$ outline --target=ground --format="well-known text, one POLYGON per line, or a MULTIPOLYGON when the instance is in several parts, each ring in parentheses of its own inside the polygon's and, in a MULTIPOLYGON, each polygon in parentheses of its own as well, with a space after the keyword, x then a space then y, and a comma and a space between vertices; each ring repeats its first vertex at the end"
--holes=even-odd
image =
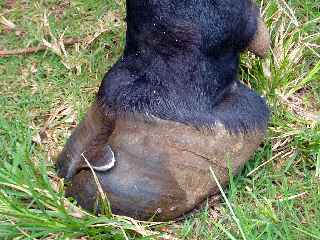
POLYGON ((178 222, 166 224, 156 224, 139 222, 120 216, 114 216, 106 209, 104 216, 93 216, 76 207, 72 201, 63 197, 63 181, 55 176, 53 165, 54 158, 92 101, 103 75, 122 53, 124 42, 124 2, 120 0, 76 0, 72 1, 2 0, 0 4, 0 51, 9 50, 46 45, 47 50, 5 57, 0 55, 0 238, 5 239, 196 239, 320 239, 320 74, 320 5, 318 0, 280 0, 260 1, 261 10, 272 34, 272 49, 265 60, 261 60, 248 53, 242 55, 240 79, 266 97, 272 111, 266 140, 247 164, 240 175, 236 177, 230 176, 231 184, 215 207, 206 207, 178 222), (62 44, 62 36, 73 44, 62 44))

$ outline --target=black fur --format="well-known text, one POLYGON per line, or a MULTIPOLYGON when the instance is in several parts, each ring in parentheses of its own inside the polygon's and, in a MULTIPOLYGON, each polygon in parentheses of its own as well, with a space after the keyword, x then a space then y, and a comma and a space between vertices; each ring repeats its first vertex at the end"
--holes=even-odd
POLYGON ((108 110, 116 114, 131 113, 142 113, 148 116, 152 115, 164 119, 190 124, 197 127, 211 127, 220 122, 230 130, 238 132, 258 128, 265 128, 268 115, 268 110, 263 99, 238 81, 239 58, 240 52, 246 48, 256 32, 258 11, 250 0, 127 0, 127 25, 126 46, 123 56, 106 75, 98 93, 98 99, 108 110))

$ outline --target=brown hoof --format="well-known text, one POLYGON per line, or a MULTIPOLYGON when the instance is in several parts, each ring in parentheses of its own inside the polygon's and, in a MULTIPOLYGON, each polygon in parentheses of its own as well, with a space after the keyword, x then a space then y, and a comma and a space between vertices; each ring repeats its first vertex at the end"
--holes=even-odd
MULTIPOLYGON (((99 196, 98 190, 92 173, 84 159, 88 161, 95 172, 103 189, 111 204, 112 211, 116 214, 125 215, 144 220, 152 218, 159 220, 168 220, 176 218, 186 213, 210 196, 219 192, 217 185, 212 181, 209 169, 212 167, 222 185, 226 185, 229 179, 228 168, 228 160, 232 169, 232 173, 236 175, 262 141, 264 136, 264 129, 248 130, 244 133, 232 133, 226 130, 224 126, 218 123, 210 130, 200 130, 184 124, 160 119, 155 117, 147 120, 143 117, 130 117, 113 121, 101 112, 95 103, 70 139, 64 150, 60 155, 57 164, 58 171, 62 177, 66 177, 72 181, 67 189, 67 196, 73 196, 83 208, 93 211, 99 211, 97 200, 99 196)), ((225 102, 215 110, 224 111, 234 104, 230 99, 226 98, 225 102)))
MULTIPOLYGON (((218 176, 222 186, 228 182, 228 171, 227 164, 229 160, 235 175, 249 158, 263 138, 263 133, 253 132, 245 136, 241 135, 232 135, 222 127, 217 127, 214 134, 205 134, 191 127, 178 123, 156 119, 150 122, 141 119, 136 121, 126 120, 118 120, 108 142, 115 154, 116 164, 114 168, 105 172, 96 172, 103 189, 109 199, 114 213, 146 220, 154 216, 158 220, 166 220, 178 217, 191 210, 209 196, 218 192, 216 184, 211 179, 208 168, 212 167, 218 176)), ((67 190, 67 195, 75 197, 79 204, 85 208, 92 210, 96 209, 97 188, 90 170, 83 170, 72 179, 71 187, 67 190)), ((97 165, 96 159, 88 159, 93 167, 97 165)))

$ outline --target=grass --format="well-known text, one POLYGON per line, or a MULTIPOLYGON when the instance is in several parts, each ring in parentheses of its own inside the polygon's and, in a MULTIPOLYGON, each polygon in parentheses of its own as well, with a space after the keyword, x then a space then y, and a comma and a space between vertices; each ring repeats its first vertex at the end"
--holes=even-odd
POLYGON ((163 225, 139 222, 124 217, 108 215, 97 217, 84 212, 63 196, 63 182, 55 176, 53 167, 54 157, 61 149, 68 135, 83 116, 95 93, 104 74, 120 56, 124 45, 124 2, 117 0, 36 1, 6 0, 0 2, 0 50, 36 46, 45 39, 52 43, 63 34, 67 37, 77 37, 94 36, 94 41, 89 45, 82 44, 68 48, 66 53, 53 49, 24 56, 16 56, 0 59, 0 239, 153 239, 157 238, 202 239, 320 239, 320 122, 320 5, 318 0, 273 0, 261 2, 262 12, 272 34, 272 50, 264 61, 247 53, 243 54, 240 76, 245 83, 266 97, 272 111, 267 137, 264 143, 237 177, 230 176, 231 183, 220 205, 213 208, 207 207, 180 222, 163 225))

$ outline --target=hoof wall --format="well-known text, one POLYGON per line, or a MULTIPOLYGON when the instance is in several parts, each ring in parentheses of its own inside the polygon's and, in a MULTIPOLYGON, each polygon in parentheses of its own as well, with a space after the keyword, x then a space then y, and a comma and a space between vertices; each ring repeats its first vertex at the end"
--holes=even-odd
MULTIPOLYGON (((264 133, 256 131, 243 135, 239 134, 233 135, 220 126, 215 129, 213 134, 205 134, 191 127, 179 123, 157 119, 150 122, 143 120, 132 121, 126 120, 118 120, 111 135, 105 139, 99 137, 101 142, 96 144, 100 147, 92 147, 85 150, 82 158, 86 156, 86 161, 79 160, 72 162, 72 158, 61 158, 70 155, 66 150, 60 157, 60 163, 66 161, 68 166, 82 166, 74 170, 70 185, 66 190, 67 196, 72 197, 84 208, 92 211, 99 212, 99 192, 91 170, 87 167, 89 163, 94 171, 103 190, 110 202, 113 213, 120 215, 124 215, 143 220, 158 220, 162 221, 174 219, 190 211, 208 197, 219 192, 218 188, 211 178, 209 168, 213 168, 223 186, 228 183, 228 173, 227 162, 231 161, 233 174, 237 174, 243 165, 247 161, 263 139, 264 133)), ((72 151, 72 156, 76 156, 75 151, 72 151)), ((67 145, 65 149, 70 149, 71 147, 67 145)), ((69 171, 62 171, 63 175, 69 171)))

